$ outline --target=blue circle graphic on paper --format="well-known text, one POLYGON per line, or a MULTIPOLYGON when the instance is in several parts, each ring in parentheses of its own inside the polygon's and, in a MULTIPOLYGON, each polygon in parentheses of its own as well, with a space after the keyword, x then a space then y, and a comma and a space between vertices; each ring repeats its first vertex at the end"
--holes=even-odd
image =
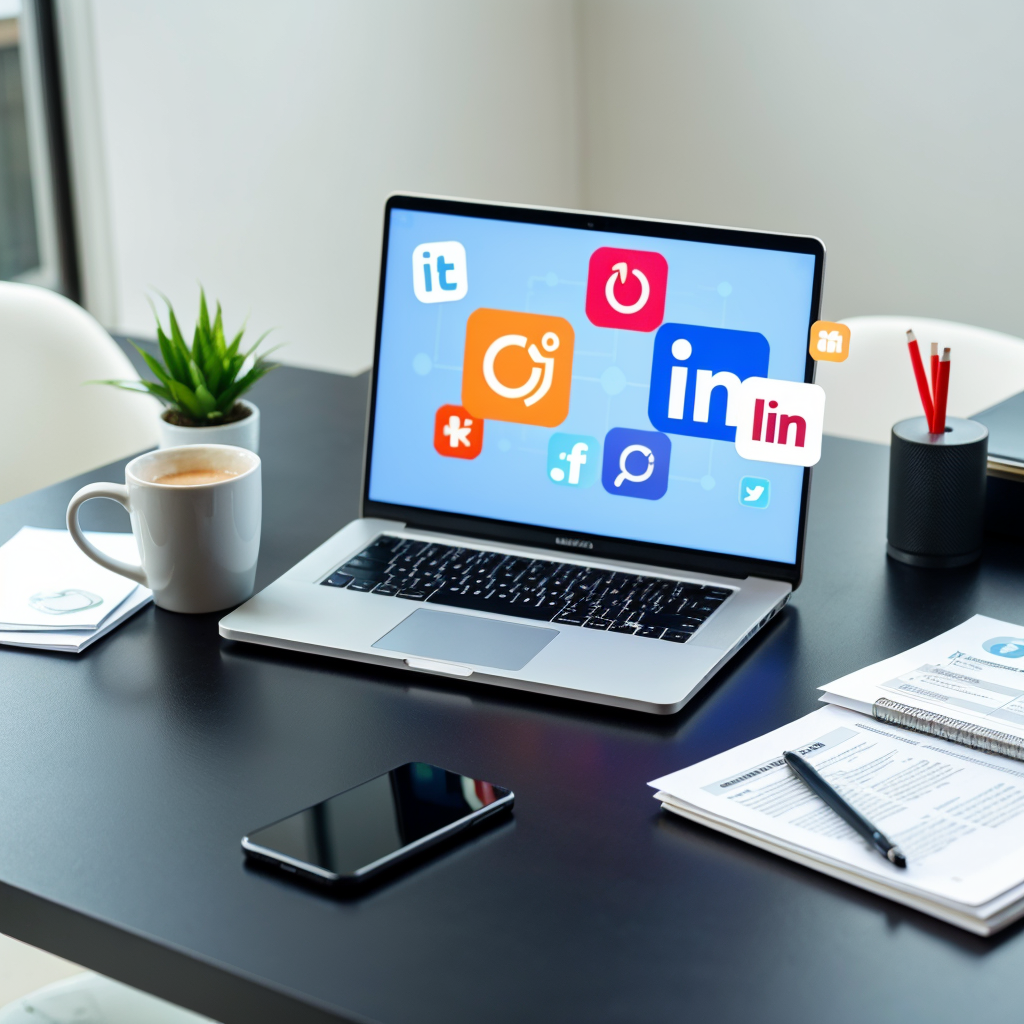
POLYGON ((31 607, 38 611, 52 615, 65 615, 87 610, 103 604, 103 598, 86 590, 74 588, 55 591, 45 591, 32 595, 29 600, 31 607))
POLYGON ((997 637, 983 642, 983 648, 988 652, 1005 658, 1017 658, 1024 657, 1024 638, 1002 637, 997 637))

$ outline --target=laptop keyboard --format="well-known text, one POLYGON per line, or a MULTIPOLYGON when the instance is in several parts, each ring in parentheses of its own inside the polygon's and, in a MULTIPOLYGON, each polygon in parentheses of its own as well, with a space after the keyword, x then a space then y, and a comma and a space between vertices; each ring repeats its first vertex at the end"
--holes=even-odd
POLYGON ((731 594, 731 589, 467 548, 425 542, 384 535, 323 580, 324 585, 471 610, 502 613, 519 617, 684 643, 731 594))

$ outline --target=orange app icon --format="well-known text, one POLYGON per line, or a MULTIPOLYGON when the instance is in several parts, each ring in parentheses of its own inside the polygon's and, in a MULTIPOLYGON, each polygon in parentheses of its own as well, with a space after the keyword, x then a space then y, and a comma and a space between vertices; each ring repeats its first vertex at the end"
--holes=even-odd
POLYGON ((574 340, 574 331, 567 320, 553 316, 480 308, 468 317, 463 366, 462 404, 469 413, 479 418, 554 427, 562 423, 568 415, 574 340))
POLYGON ((844 324, 824 321, 817 321, 811 326, 809 351, 812 358, 816 361, 831 361, 838 362, 845 361, 849 355, 850 328, 844 324))

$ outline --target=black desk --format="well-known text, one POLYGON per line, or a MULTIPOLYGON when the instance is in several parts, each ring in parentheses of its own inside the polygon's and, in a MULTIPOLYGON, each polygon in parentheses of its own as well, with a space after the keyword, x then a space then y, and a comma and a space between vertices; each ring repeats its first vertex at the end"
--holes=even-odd
MULTIPOLYGON (((225 1022, 372 1020, 383 1022, 637 1022, 910 1021, 1021 1020, 1022 928, 987 941, 660 813, 645 783, 815 709, 817 685, 950 628, 976 611, 1024 623, 1024 548, 992 541, 979 568, 932 573, 888 562, 883 554, 887 450, 829 438, 813 484, 806 580, 789 609, 680 714, 664 719, 222 642, 213 616, 187 617, 149 608, 79 657, 0 648, 0 930, 225 1022), (336 901, 245 868, 238 844, 243 832, 410 759, 425 759, 515 788, 515 819, 357 901, 336 901)), ((254 396, 264 414, 265 520, 258 584, 263 586, 356 514, 365 381, 285 368, 266 380, 254 396)), ((119 464, 0 507, 0 542, 24 524, 61 527, 68 498, 86 480, 123 479, 119 464)), ((87 527, 125 529, 128 521, 112 503, 91 502, 85 513, 87 527)))

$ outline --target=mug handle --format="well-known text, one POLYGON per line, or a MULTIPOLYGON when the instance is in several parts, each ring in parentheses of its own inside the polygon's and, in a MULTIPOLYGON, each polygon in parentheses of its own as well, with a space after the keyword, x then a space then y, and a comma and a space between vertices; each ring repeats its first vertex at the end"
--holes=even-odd
POLYGON ((125 485, 110 483, 92 483, 80 489, 72 498, 67 511, 67 526, 72 539, 85 554, 103 567, 128 578, 144 586, 149 587, 146 575, 140 564, 137 566, 114 559, 97 549, 84 535, 78 521, 78 510, 83 503, 92 498, 108 498, 119 503, 130 513, 128 489, 125 485))

